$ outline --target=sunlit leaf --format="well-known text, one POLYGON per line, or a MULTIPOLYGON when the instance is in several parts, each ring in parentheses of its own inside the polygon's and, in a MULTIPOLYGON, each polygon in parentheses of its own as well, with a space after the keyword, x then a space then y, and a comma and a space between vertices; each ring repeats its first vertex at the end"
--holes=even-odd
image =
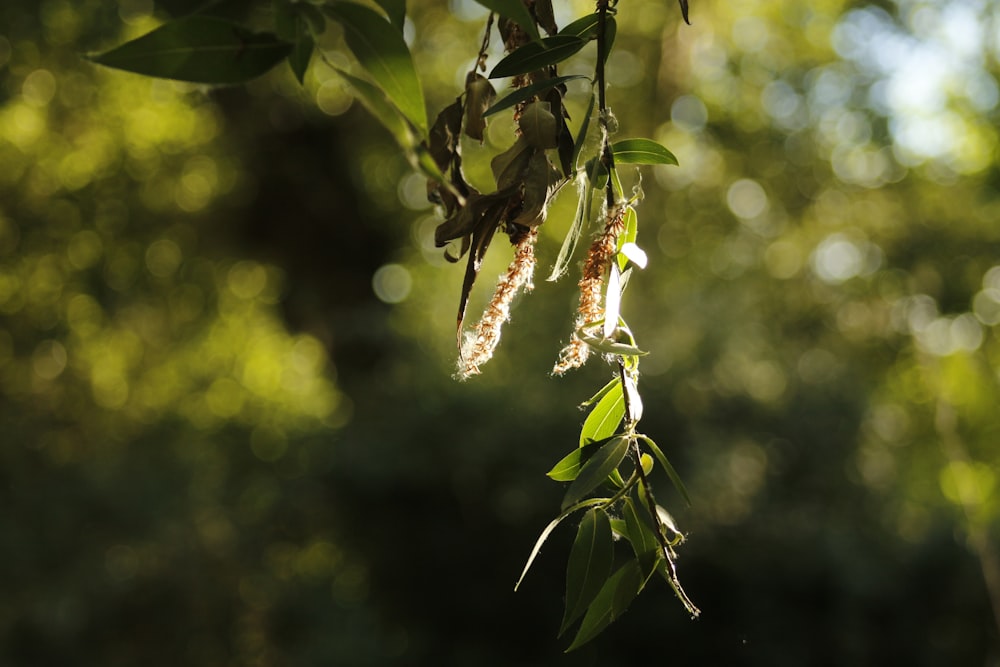
POLYGON ((550 522, 542 532, 534 545, 520 576, 515 584, 514 589, 516 591, 526 575, 538 554, 542 546, 554 529, 567 517, 579 510, 588 507, 601 504, 608 501, 608 498, 592 498, 583 501, 561 512, 560 515, 550 522))
POLYGON ((570 485, 563 499, 562 508, 565 509, 575 504, 607 480, 625 457, 629 446, 628 438, 622 436, 613 438, 599 448, 594 454, 581 468, 576 478, 570 485))
POLYGON ((640 395, 638 391, 635 377, 630 373, 626 373, 624 377, 625 393, 627 399, 627 412, 625 417, 627 421, 633 424, 641 420, 643 412, 643 404, 640 395))
POLYGON ((616 263, 611 266, 606 286, 605 309, 605 320, 603 326, 603 330, 604 338, 611 338, 617 328, 620 314, 621 296, 622 296, 621 275, 618 265, 616 263))
POLYGON ((613 339, 608 339, 594 334, 587 331, 578 331, 578 337, 591 347, 599 352, 607 354, 626 356, 644 356, 649 353, 646 351, 642 350, 633 344, 619 342, 613 339))
POLYGON ((499 78, 518 75, 542 69, 544 67, 562 62, 576 53, 586 45, 587 41, 578 37, 570 35, 557 35, 545 38, 540 42, 531 42, 520 47, 500 61, 489 74, 489 78, 499 78))
MULTIPOLYGON (((630 258, 623 252, 626 245, 634 244, 637 238, 638 229, 637 216, 635 210, 632 206, 627 206, 623 218, 624 231, 619 235, 618 244, 618 249, 619 255, 616 259, 620 269, 624 271, 630 258)), ((641 268, 645 268, 644 264, 641 268)))
POLYGON ((621 382, 617 376, 610 380, 597 392, 587 400, 580 404, 580 408, 588 407, 599 401, 618 384, 621 382))
POLYGON ((634 243, 631 242, 623 244, 620 252, 625 258, 641 268, 646 268, 648 261, 648 257, 644 250, 634 243))
POLYGON ((578 446, 583 446, 589 441, 601 441, 615 434, 625 412, 623 390, 620 381, 615 381, 613 385, 589 413, 582 427, 578 446))
POLYGON ((614 547, 610 519, 606 511, 595 506, 584 515, 569 555, 566 574, 566 595, 565 610, 559 634, 561 636, 569 626, 581 616, 600 591, 611 573, 614 557, 614 547))
POLYGON ((579 79, 587 79, 588 77, 581 75, 568 75, 566 76, 559 76, 539 81, 527 86, 515 90, 495 103, 484 112, 483 116, 489 116, 501 111, 512 107, 518 104, 529 100, 553 87, 570 80, 579 79))
POLYGON ((477 3, 498 14, 514 21, 534 40, 539 40, 540 36, 533 18, 524 3, 520 0, 475 0, 477 3))
POLYGON ((616 163, 649 164, 659 164, 678 165, 677 159, 671 152, 661 145, 651 140, 638 138, 640 139, 628 139, 617 142, 612 145, 612 149, 616 163))
POLYGON ((564 482, 575 481, 580 469, 599 447, 604 444, 607 440, 590 442, 582 447, 577 447, 559 461, 546 475, 555 481, 564 482))
POLYGON ((629 560, 616 571, 606 582, 588 609, 575 638, 566 651, 570 652, 585 644, 600 634, 604 629, 625 612, 641 588, 644 579, 639 564, 633 560, 629 560))
POLYGON ((387 30, 387 21, 375 11, 364 6, 350 2, 336 2, 324 6, 324 11, 333 19, 342 25, 347 43, 359 63, 402 113, 423 135, 427 135, 428 125, 423 93, 407 46, 401 34, 395 30, 387 30))
POLYGON ((688 492, 680 477, 663 453, 659 447, 652 439, 645 435, 640 435, 637 437, 644 442, 652 452, 671 480, 673 484, 684 500, 689 507, 691 502, 688 492))
POLYGON ((292 45, 269 33, 254 33, 239 25, 223 19, 194 15, 166 23, 153 31, 102 54, 88 57, 91 61, 105 66, 150 76, 207 84, 235 84, 242 83, 261 75, 285 58, 292 50, 292 45))

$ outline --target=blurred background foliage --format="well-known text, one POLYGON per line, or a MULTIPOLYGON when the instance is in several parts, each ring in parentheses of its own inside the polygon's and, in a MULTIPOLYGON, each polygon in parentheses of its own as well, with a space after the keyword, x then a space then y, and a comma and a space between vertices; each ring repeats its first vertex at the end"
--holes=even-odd
MULTIPOLYGON (((285 67, 243 88, 213 90, 101 69, 79 58, 144 33, 194 2, 7 0, 0 9, 0 663, 7 665, 624 665, 647 659, 743 665, 998 665, 1000 397, 1000 173, 997 144, 1000 13, 988 0, 841 1, 741 0, 693 2, 691 27, 682 25, 675 5, 644 0, 619 4, 619 37, 607 70, 621 137, 648 136, 672 148, 682 166, 646 170, 639 237, 652 265, 633 280, 623 308, 643 347, 645 429, 663 445, 693 493, 690 509, 663 484, 661 494, 689 536, 679 561, 681 579, 705 614, 692 622, 664 585, 642 596, 624 619, 580 652, 563 657, 556 639, 570 529, 558 532, 516 597, 510 589, 537 533, 557 507, 561 491, 542 474, 574 444, 582 415, 575 406, 606 380, 600 362, 567 379, 547 376, 573 319, 574 282, 543 283, 572 215, 573 202, 560 202, 543 228, 536 291, 520 301, 497 356, 473 382, 454 383, 454 315, 462 272, 432 247, 436 215, 426 202, 424 184, 327 65, 314 61, 302 90, 285 67)), ((486 11, 467 0, 412 3, 407 31, 434 113, 458 94, 478 48, 486 11)), ((465 146, 471 180, 489 178, 470 165, 510 145, 511 123, 497 118, 483 146, 465 146)), ((469 312, 486 302, 490 280, 509 260, 498 240, 469 312)), ((218 8, 265 27, 269 12, 224 2, 218 8)), ((334 27, 321 40, 333 63, 351 66, 334 27)), ((575 0, 555 7, 560 25, 593 9, 575 0)), ((583 86, 571 87, 567 108, 578 117, 586 102, 583 86)), ((582 54, 560 72, 590 74, 593 55, 582 54)))

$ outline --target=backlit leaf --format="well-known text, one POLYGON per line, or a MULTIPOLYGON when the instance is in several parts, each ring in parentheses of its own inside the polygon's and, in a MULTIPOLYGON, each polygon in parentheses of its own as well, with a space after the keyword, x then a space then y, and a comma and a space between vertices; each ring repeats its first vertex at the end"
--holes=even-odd
POLYGON ((641 588, 644 579, 639 564, 633 560, 629 560, 608 579, 588 609, 576 636, 566 652, 573 651, 596 637, 609 625, 624 613, 641 588))
POLYGON ((194 15, 166 23, 153 31, 104 53, 88 57, 91 61, 109 67, 149 76, 209 84, 236 84, 245 82, 263 74, 290 54, 293 45, 269 33, 254 33, 239 25, 223 19, 194 15))
POLYGON ((547 525, 538 538, 516 583, 513 589, 516 591, 526 575, 538 554, 543 544, 554 529, 566 518, 575 512, 586 507, 600 504, 610 500, 606 498, 591 498, 583 501, 567 509, 547 525))
POLYGON ((616 432, 625 412, 623 391, 620 381, 615 383, 588 414, 580 433, 579 446, 583 446, 589 441, 597 441, 605 439, 611 436, 616 432))
POLYGON ((489 74, 489 78, 498 78, 518 75, 542 69, 544 67, 562 62, 576 53, 586 45, 586 40, 570 35, 560 35, 545 38, 539 42, 531 42, 522 46, 502 59, 489 74))
POLYGON ((585 612, 587 608, 601 590, 611 572, 614 556, 614 547, 610 519, 606 511, 595 506, 584 515, 569 555, 566 574, 566 605, 560 631, 560 635, 585 612))
POLYGON ((597 449, 601 445, 607 441, 599 441, 597 442, 591 442, 584 446, 573 449, 569 454, 564 457, 547 473, 547 476, 556 481, 563 482, 573 481, 577 476, 581 468, 597 449))
POLYGON ((608 479, 617 468, 627 453, 629 444, 628 438, 621 436, 611 439, 599 448, 594 454, 581 468, 578 475, 568 488, 562 504, 564 510, 578 502, 608 479))
POLYGON ((427 135, 428 125, 423 93, 407 45, 397 30, 387 29, 387 21, 375 11, 364 6, 350 2, 336 2, 323 7, 326 14, 342 25, 347 43, 359 63, 402 113, 423 135, 427 135))
POLYGON ((628 139, 617 142, 612 145, 615 161, 619 163, 646 164, 658 164, 679 165, 676 157, 666 148, 651 139, 628 139))
POLYGON ((626 527, 626 536, 634 551, 637 559, 642 568, 644 575, 648 577, 655 569, 657 560, 661 557, 661 546, 651 525, 648 510, 637 507, 631 497, 626 496, 622 508, 622 513, 626 527))
POLYGON ((688 506, 692 504, 687 490, 680 477, 658 446, 652 439, 647 436, 639 434, 638 438, 644 442, 652 452, 666 472, 674 486, 681 495, 688 506))

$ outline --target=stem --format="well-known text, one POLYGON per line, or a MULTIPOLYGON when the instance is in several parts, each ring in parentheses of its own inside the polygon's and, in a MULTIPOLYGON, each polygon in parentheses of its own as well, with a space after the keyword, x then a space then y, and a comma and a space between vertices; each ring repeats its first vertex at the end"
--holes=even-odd
POLYGON ((609 133, 606 97, 605 62, 607 58, 606 29, 606 22, 608 6, 608 0, 598 0, 597 5, 598 14, 597 33, 597 60, 595 73, 598 89, 599 123, 602 129, 601 162, 608 172, 608 181, 606 187, 606 201, 609 212, 614 208, 615 200, 613 181, 611 174, 614 167, 614 160, 609 141, 609 133))
MULTIPOLYGON (((675 554, 664 533, 664 527, 659 515, 648 478, 641 464, 641 457, 642 453, 634 433, 635 423, 628 423, 627 429, 630 440, 630 455, 633 460, 641 491, 639 496, 644 496, 648 511, 656 525, 656 535, 663 557, 666 569, 666 577, 675 594, 685 607, 689 613, 696 617, 700 615, 700 611, 686 593, 681 585, 676 569, 675 554)), ((628 393, 625 389, 625 368, 624 361, 620 355, 617 360, 620 381, 622 384, 626 415, 631 414, 628 393)))

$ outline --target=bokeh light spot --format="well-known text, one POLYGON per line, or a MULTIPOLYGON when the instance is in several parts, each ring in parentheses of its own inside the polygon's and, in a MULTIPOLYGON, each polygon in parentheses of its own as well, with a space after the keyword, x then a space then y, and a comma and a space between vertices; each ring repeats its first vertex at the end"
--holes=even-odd
POLYGON ((161 239, 151 244, 147 249, 145 255, 146 266, 150 273, 159 278, 168 278, 174 274, 182 262, 182 253, 180 247, 172 241, 165 239, 161 239))
POLYGON ((768 198, 762 187, 756 181, 749 179, 740 179, 733 183, 727 190, 726 201, 731 212, 738 217, 744 219, 752 219, 763 213, 768 208, 768 198))
POLYGON ((378 269, 373 276, 372 283, 373 290, 376 296, 385 303, 394 304, 404 301, 409 295, 412 285, 412 279, 408 270, 399 264, 386 264, 378 269))

